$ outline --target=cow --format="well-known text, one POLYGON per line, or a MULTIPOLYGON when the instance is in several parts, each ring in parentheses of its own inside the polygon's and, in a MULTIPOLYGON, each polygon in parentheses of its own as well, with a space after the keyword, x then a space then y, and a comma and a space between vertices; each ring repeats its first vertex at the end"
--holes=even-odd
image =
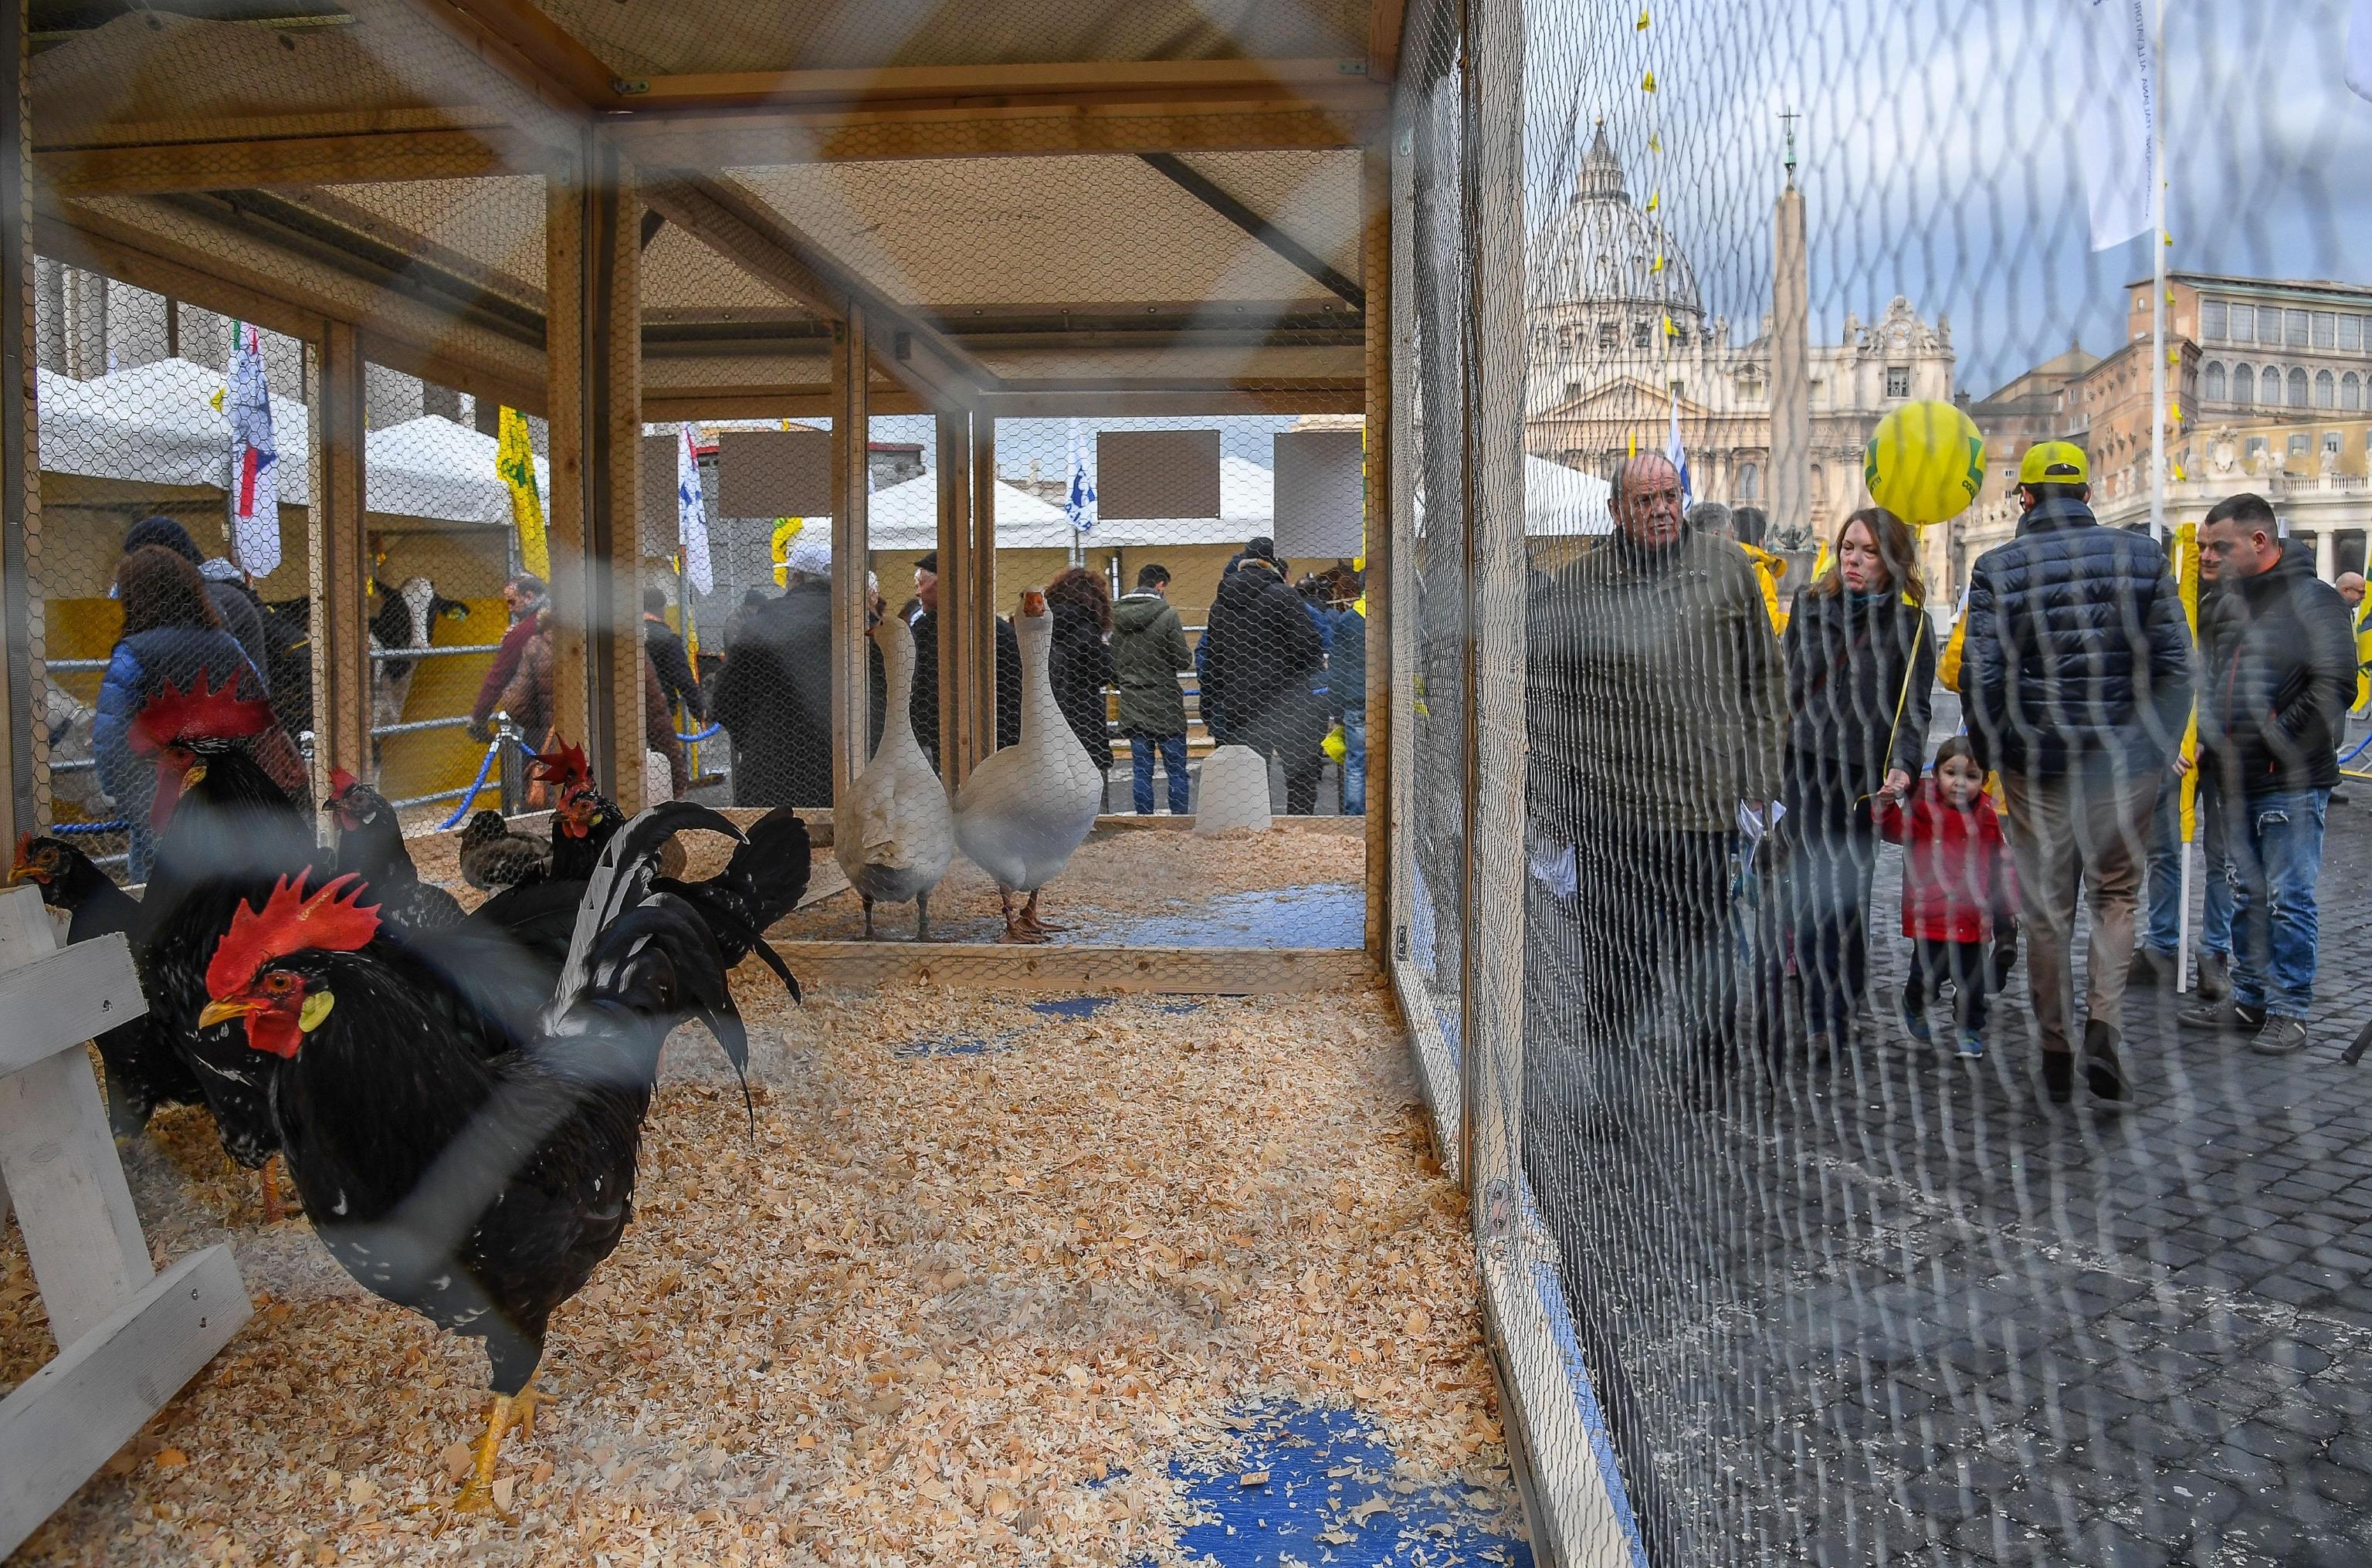
MULTIPOLYGON (((442 596, 425 575, 405 579, 392 593, 379 584, 380 604, 369 621, 369 644, 373 655, 430 645, 432 622, 439 616, 459 620, 470 614, 468 604, 442 596)), ((375 729, 401 723, 407 693, 419 660, 375 657, 372 688, 372 722, 375 729)))

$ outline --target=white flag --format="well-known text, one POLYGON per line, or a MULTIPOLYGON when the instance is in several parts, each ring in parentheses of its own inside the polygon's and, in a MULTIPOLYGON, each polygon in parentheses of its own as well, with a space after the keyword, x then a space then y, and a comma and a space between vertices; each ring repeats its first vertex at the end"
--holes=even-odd
POLYGON ((276 493, 277 463, 268 389, 261 352, 260 330, 251 324, 238 321, 227 378, 230 439, 227 476, 229 527, 234 562, 253 577, 266 575, 278 565, 282 555, 276 493))
POLYGON ((692 589, 704 596, 714 590, 703 488, 698 468, 697 455, 691 425, 682 425, 677 448, 679 519, 679 537, 688 580, 692 589))
POLYGON ((1679 478, 1682 506, 1688 505, 1693 499, 1692 485, 1683 446, 1678 412, 1678 390, 1676 387, 1672 391, 1667 447, 1664 454, 1679 478))
POLYGON ((2157 170, 2155 157, 2157 102, 2152 28, 2147 13, 2148 0, 2082 0, 2084 32, 2080 41, 2087 69, 2076 80, 2084 99, 2075 126, 2087 188, 2092 250, 2108 250, 2152 229, 2157 170))
POLYGON ((1070 421, 1068 432, 1070 479, 1064 511, 1071 525, 1078 533, 1091 532, 1095 526, 1096 489, 1087 471, 1078 420, 1070 421))
POLYGON ((2347 87, 2360 98, 2372 99, 2372 0, 2355 0, 2345 42, 2344 78, 2347 87))

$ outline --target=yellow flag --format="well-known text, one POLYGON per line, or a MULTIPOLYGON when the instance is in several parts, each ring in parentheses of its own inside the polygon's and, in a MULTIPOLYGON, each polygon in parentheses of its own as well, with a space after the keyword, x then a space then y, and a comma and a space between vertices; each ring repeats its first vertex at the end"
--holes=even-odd
POLYGON ((1647 8, 1643 8, 1634 26, 1634 31, 1647 29, 1650 25, 1650 15, 1647 8))
POLYGON ((1661 146, 1659 134, 1652 134, 1646 147, 1651 154, 1660 154, 1663 150, 1661 146))
POLYGON ((2367 669, 2372 669, 2372 595, 2367 595, 2366 602, 2359 610, 2355 621, 2355 642, 2358 673, 2355 707, 2360 711, 2372 702, 2372 674, 2367 674, 2367 669))
POLYGON ((517 410, 506 406, 499 411, 497 471, 510 492, 514 522, 519 540, 521 561, 526 570, 548 581, 551 570, 543 506, 537 486, 527 420, 517 410))
POLYGON ((1811 572, 1811 582, 1818 583, 1828 571, 1831 560, 1831 548, 1828 540, 1824 540, 1820 542, 1811 572))
POLYGON ((1645 73, 1643 79, 1642 87, 1645 92, 1654 93, 1657 88, 1653 72, 1651 70, 1645 73))
MULTIPOLYGON (((2195 644, 2198 632, 2198 603, 2200 588, 2198 524, 2185 521, 2176 530, 2176 568, 2181 603, 2195 644)), ((2181 757, 2191 765, 2182 775, 2180 787, 2180 836, 2185 844, 2195 842, 2197 826, 2198 756, 2198 731, 2197 710, 2195 700, 2181 745, 2181 757)))
POLYGON ((1652 192, 1644 210, 1649 212, 1657 211, 1660 204, 1660 191, 1652 192))

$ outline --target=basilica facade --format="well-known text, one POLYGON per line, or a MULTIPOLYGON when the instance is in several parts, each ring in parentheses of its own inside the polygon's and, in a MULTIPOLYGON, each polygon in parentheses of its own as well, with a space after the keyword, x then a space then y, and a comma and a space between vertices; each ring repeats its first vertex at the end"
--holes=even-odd
MULTIPOLYGON (((1727 319, 1706 315, 1691 260, 1674 249, 1659 218, 1634 202, 1601 122, 1580 165, 1572 199, 1534 234, 1530 247, 1526 447, 1530 454, 1603 476, 1631 449, 1663 450, 1675 400, 1695 498, 1771 509, 1773 497, 1775 318, 1766 314, 1753 340, 1739 345, 1727 319)), ((1907 401, 1952 399, 1954 354, 1947 319, 1927 322, 1900 296, 1872 322, 1847 314, 1840 342, 1805 343, 1801 361, 1808 370, 1808 447, 1803 477, 1809 515, 1792 519, 1774 510, 1773 527, 1821 539, 1866 498, 1861 475, 1862 447, 1879 417, 1907 401)), ((1774 292, 1803 299, 1805 279, 1791 273, 1783 243, 1774 292)))

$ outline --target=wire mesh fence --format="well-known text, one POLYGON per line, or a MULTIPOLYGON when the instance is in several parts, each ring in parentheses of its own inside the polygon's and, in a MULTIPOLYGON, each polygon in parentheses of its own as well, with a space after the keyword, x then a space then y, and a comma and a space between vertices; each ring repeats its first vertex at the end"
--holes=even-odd
POLYGON ((2331 998, 2361 924, 2343 763, 2357 747, 2358 432, 2366 296, 2323 205, 2320 160, 2353 111, 2332 67, 2281 131, 2199 108, 2299 41, 2254 19, 2201 17, 2002 5, 1916 19, 1836 5, 1441 13, 1395 89, 1396 393, 1401 437, 1400 707, 1410 795, 1397 844, 1401 995, 1446 1044, 1435 1104, 1462 1113, 1482 1262, 1547 1533, 1577 1562, 2345 1562, 2372 1550, 2349 1360, 2360 1336, 2363 1109, 2342 1050, 2360 1021, 2331 998), (1522 854, 1493 854, 1494 763, 1521 765, 1522 854), (2219 221, 2243 186, 2262 221, 2219 221), (1495 726, 1519 691, 1520 739, 1495 726))

